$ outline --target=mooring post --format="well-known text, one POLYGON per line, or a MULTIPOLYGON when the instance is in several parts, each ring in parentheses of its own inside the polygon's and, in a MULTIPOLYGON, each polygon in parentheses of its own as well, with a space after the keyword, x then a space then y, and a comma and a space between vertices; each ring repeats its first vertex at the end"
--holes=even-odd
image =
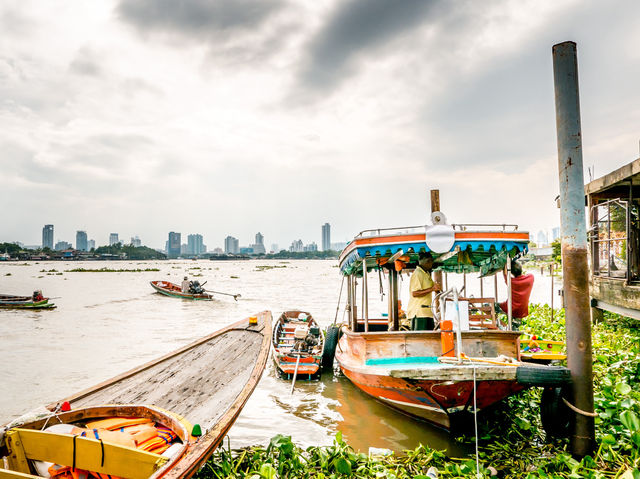
MULTIPOLYGON (((556 115, 561 219, 561 229, 563 288, 565 293, 567 361, 572 377, 572 404, 582 411, 592 414, 594 406, 593 392, 590 308, 588 284, 587 242, 586 232, 583 167, 576 46, 575 42, 565 42, 552 46, 556 115)), ((571 437, 571 452, 579 457, 592 453, 594 443, 594 418, 577 412, 574 430, 571 437)))

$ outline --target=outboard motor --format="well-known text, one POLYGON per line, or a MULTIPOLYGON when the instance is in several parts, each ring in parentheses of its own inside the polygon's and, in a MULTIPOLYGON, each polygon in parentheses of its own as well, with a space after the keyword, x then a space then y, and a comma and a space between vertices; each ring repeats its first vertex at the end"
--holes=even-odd
POLYGON ((190 289, 189 289, 192 294, 203 294, 204 290, 202 286, 199 282, 200 281, 195 280, 190 282, 190 289))

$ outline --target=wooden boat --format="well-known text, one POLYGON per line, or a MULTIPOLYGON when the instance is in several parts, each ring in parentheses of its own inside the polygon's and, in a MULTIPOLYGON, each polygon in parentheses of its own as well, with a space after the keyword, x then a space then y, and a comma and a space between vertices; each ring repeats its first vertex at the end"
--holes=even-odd
POLYGON ((212 300, 214 296, 208 293, 197 294, 187 293, 183 293, 181 288, 179 285, 166 281, 151 281, 150 283, 153 288, 158 292, 165 295, 173 297, 177 297, 185 299, 198 300, 212 300))
POLYGON ((23 296, 0 294, 0 308, 7 309, 52 309, 57 306, 53 303, 49 303, 49 298, 45 298, 34 300, 34 296, 23 296))
POLYGON ((0 469, 0 477, 29 477, 40 464, 34 461, 48 461, 67 466, 93 471, 105 475, 135 478, 180 478, 193 476, 221 442, 259 381, 269 353, 271 333, 271 313, 264 312, 235 323, 167 355, 48 406, 40 413, 32 413, 15 420, 0 431, 0 465, 4 455, 10 470, 0 469), (120 445, 106 438, 102 441, 85 437, 53 432, 42 432, 45 426, 54 424, 89 425, 96 418, 149 418, 155 425, 169 428, 177 438, 170 457, 120 445))
POLYGON ((320 375, 324 348, 324 334, 310 313, 297 310, 283 312, 273 327, 273 356, 279 375, 288 378, 295 376, 300 379, 309 379, 320 375))
POLYGON ((485 277, 503 270, 509 259, 526 251, 529 234, 509 225, 440 225, 369 230, 359 234, 340 254, 339 267, 346 280, 348 324, 342 326, 335 357, 343 374, 363 391, 384 403, 409 415, 448 429, 463 429, 469 422, 468 416, 530 386, 558 387, 570 381, 569 371, 562 367, 551 367, 520 362, 519 331, 502 330, 496 322, 494 298, 460 298, 454 287, 442 292, 433 300, 436 330, 399 331, 398 284, 399 271, 416 269, 419 252, 430 252, 436 260, 436 269, 445 273, 479 273, 485 277), (369 317, 367 277, 371 270, 376 270, 388 278, 388 318, 369 317), (452 313, 455 321, 449 320, 452 313))
POLYGON ((552 361, 565 360, 567 355, 562 352, 565 348, 565 343, 561 341, 546 340, 534 337, 520 339, 520 355, 522 360, 525 361, 543 363, 548 363, 552 361))

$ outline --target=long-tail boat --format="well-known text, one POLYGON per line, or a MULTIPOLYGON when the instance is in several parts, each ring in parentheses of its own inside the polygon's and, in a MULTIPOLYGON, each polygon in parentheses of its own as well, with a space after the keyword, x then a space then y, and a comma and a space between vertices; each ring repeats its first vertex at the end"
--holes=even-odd
POLYGON ((273 326, 273 358, 279 374, 287 378, 295 377, 299 379, 309 379, 320 375, 324 348, 324 334, 310 313, 298 310, 284 311, 273 326))
POLYGON ((17 419, 0 430, 0 465, 4 459, 7 469, 0 469, 0 477, 22 478, 29 477, 83 477, 172 478, 191 477, 219 445, 258 383, 268 358, 271 335, 271 312, 264 312, 235 323, 167 355, 17 419))
POLYGON ((471 412, 475 413, 529 386, 559 387, 571 380, 567 368, 521 363, 519 340, 520 332, 511 330, 511 294, 508 282, 508 326, 503 327, 496 321, 495 298, 461 298, 454 287, 442 292, 433 300, 436 329, 402 331, 399 326, 398 287, 399 274, 416 270, 420 252, 430 252, 435 260, 435 269, 446 273, 479 273, 483 276, 489 276, 504 269, 511 259, 526 252, 529 235, 514 225, 447 225, 443 215, 434 213, 434 225, 368 230, 357 235, 342 252, 339 259, 340 270, 346 280, 348 324, 343 325, 335 356, 342 372, 360 389, 384 403, 405 413, 448 429, 464 428, 471 412), (368 277, 372 271, 388 278, 388 314, 387 318, 370 316, 368 304, 368 277))
POLYGON ((56 307, 55 303, 50 303, 48 298, 37 296, 35 294, 31 296, 20 296, 16 295, 0 294, 0 308, 7 309, 52 309, 56 307))
POLYGON ((153 288, 158 292, 164 295, 172 297, 177 297, 185 299, 198 300, 213 300, 213 295, 205 292, 196 294, 192 293, 183 293, 181 287, 178 285, 168 281, 151 281, 150 283, 153 288))

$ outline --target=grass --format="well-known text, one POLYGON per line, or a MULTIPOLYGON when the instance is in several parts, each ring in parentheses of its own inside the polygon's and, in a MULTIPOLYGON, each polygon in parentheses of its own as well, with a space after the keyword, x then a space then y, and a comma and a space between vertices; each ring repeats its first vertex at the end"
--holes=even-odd
MULTIPOLYGON (((606 321, 593 326, 592 333, 594 390, 596 446, 592 455, 577 459, 570 455, 569 440, 548 438, 541 426, 539 415, 540 388, 532 388, 509 398, 479 417, 479 454, 481 477, 489 477, 494 473, 503 478, 583 478, 602 479, 607 478, 640 479, 640 322, 606 313, 606 321)), ((444 453, 422 445, 413 450, 387 456, 372 456, 354 451, 342 438, 339 431, 332 445, 302 449, 295 445, 289 436, 275 435, 267 447, 259 446, 239 450, 219 449, 196 476, 200 479, 245 478, 331 478, 350 477, 369 478, 426 479, 429 468, 436 467, 440 478, 457 478, 476 477, 475 457, 447 458, 444 453)), ((523 326, 528 332, 544 339, 565 340, 565 321, 564 310, 554 310, 554 322, 550 321, 549 306, 532 305, 523 326)), ((467 437, 459 440, 472 443, 476 439, 467 437)))

